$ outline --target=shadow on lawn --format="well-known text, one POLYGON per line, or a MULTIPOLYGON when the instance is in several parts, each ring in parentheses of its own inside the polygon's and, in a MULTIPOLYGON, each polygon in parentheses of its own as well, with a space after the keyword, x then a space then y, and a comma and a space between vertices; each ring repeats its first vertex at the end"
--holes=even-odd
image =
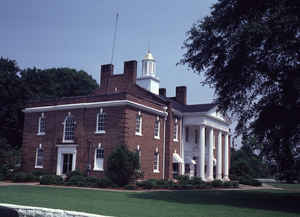
POLYGON ((170 202, 190 204, 217 205, 226 205, 234 207, 245 208, 261 209, 263 210, 278 211, 296 213, 300 213, 300 192, 290 192, 268 191, 177 191, 175 192, 152 192, 146 193, 130 194, 129 197, 141 199, 158 200, 162 200, 170 202))

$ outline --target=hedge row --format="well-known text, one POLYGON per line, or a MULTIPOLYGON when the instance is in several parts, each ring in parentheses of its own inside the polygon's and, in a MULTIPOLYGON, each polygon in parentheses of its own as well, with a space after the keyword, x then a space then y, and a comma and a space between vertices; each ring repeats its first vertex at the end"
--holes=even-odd
POLYGON ((199 189, 208 189, 213 187, 216 188, 237 188, 239 187, 239 183, 237 181, 233 181, 223 182, 219 180, 215 180, 211 182, 205 182, 201 180, 202 179, 196 177, 191 179, 184 177, 178 177, 178 182, 176 183, 172 181, 164 180, 159 180, 151 179, 136 183, 136 186, 145 189, 176 189, 180 190, 199 189))

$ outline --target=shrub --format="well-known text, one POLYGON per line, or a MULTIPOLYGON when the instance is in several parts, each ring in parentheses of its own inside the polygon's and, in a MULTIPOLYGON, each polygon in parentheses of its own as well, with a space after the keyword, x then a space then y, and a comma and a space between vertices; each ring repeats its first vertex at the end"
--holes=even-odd
POLYGON ((174 182, 170 180, 166 180, 160 179, 156 181, 156 185, 159 187, 165 188, 169 188, 169 187, 173 186, 174 183, 172 183, 174 182))
POLYGON ((86 182, 87 186, 93 187, 97 187, 99 179, 96 177, 92 176, 88 176, 87 178, 86 176, 86 182))
POLYGON ((5 180, 5 176, 4 175, 0 173, 0 181, 1 181, 5 180))
POLYGON ((97 183, 97 187, 102 188, 113 187, 115 186, 113 182, 107 177, 103 177, 103 178, 98 179, 97 183))
POLYGON ((84 177, 84 175, 81 171, 80 173, 80 170, 76 170, 69 172, 67 175, 66 179, 67 181, 73 176, 80 176, 84 177))
POLYGON ((190 185, 191 184, 195 186, 202 186, 207 184, 200 178, 198 177, 193 177, 190 181, 190 185))
POLYGON ((137 186, 142 187, 144 189, 152 189, 155 185, 153 181, 149 180, 144 180, 146 181, 139 182, 138 181, 137 186))
POLYGON ((257 180, 253 179, 248 179, 243 177, 239 179, 239 183, 242 184, 254 186, 260 186, 263 184, 257 180))
POLYGON ((74 175, 70 177, 67 182, 68 185, 79 186, 87 186, 87 178, 83 176, 79 175, 74 175))
POLYGON ((12 177, 12 181, 15 182, 29 182, 36 181, 38 178, 33 175, 34 174, 22 172, 19 172, 15 173, 12 177))
POLYGON ((106 174, 112 181, 120 186, 123 186, 128 184, 131 177, 133 177, 136 170, 139 169, 139 162, 138 153, 129 151, 127 147, 123 145, 122 145, 118 147, 110 154, 110 155, 108 159, 108 167, 106 171, 106 174))
POLYGON ((0 166, 0 177, 2 177, 1 181, 2 180, 4 180, 8 178, 10 173, 9 166, 6 164, 4 164, 0 166))
POLYGON ((55 175, 43 175, 40 179, 40 184, 45 185, 49 185, 53 184, 54 185, 58 185, 63 184, 63 180, 62 177, 55 175))
POLYGON ((45 175, 49 175, 50 174, 45 171, 37 170, 38 171, 33 171, 32 174, 36 177, 40 177, 45 175))
POLYGON ((215 187, 223 187, 224 183, 220 180, 213 180, 211 183, 212 186, 215 187))
POLYGON ((180 175, 175 178, 179 181, 177 182, 182 185, 191 184, 191 180, 190 180, 189 176, 184 175, 180 175))
POLYGON ((138 188, 134 185, 127 185, 123 187, 127 190, 135 190, 138 188))
POLYGON ((239 182, 237 181, 231 181, 233 189, 234 188, 238 188, 239 186, 239 182))

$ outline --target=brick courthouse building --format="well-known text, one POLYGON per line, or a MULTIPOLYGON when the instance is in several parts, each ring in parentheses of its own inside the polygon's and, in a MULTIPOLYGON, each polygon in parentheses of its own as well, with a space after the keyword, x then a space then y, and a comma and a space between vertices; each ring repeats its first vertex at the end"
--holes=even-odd
POLYGON ((24 110, 25 115, 23 141, 23 165, 24 171, 42 170, 60 175, 76 169, 83 171, 90 170, 90 174, 96 176, 103 176, 107 166, 107 159, 113 149, 117 146, 123 144, 127 145, 130 150, 139 152, 141 168, 145 178, 159 178, 169 179, 178 174, 185 174, 191 176, 198 176, 205 180, 221 179, 228 180, 229 163, 230 153, 229 120, 217 112, 216 104, 206 104, 186 105, 186 86, 176 87, 176 97, 166 97, 166 89, 159 87, 159 80, 156 76, 156 64, 152 54, 148 52, 142 62, 142 76, 137 79, 137 61, 129 61, 124 63, 124 74, 113 75, 113 64, 101 65, 101 77, 100 87, 90 95, 86 96, 62 98, 52 101, 44 101, 29 103, 24 110))

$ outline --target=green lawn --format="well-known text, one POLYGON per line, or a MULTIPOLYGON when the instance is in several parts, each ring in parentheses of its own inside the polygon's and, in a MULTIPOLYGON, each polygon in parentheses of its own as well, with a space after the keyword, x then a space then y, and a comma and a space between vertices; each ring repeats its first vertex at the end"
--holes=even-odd
POLYGON ((69 189, 47 187, 25 186, 0 187, 0 203, 7 203, 36 206, 73 210, 99 214, 123 217, 223 217, 292 217, 300 216, 300 192, 282 191, 208 191, 188 191, 166 192, 136 193, 115 192, 91 190, 69 189))
POLYGON ((276 183, 272 183, 273 186, 276 187, 291 191, 295 191, 300 192, 300 184, 292 184, 276 183))

